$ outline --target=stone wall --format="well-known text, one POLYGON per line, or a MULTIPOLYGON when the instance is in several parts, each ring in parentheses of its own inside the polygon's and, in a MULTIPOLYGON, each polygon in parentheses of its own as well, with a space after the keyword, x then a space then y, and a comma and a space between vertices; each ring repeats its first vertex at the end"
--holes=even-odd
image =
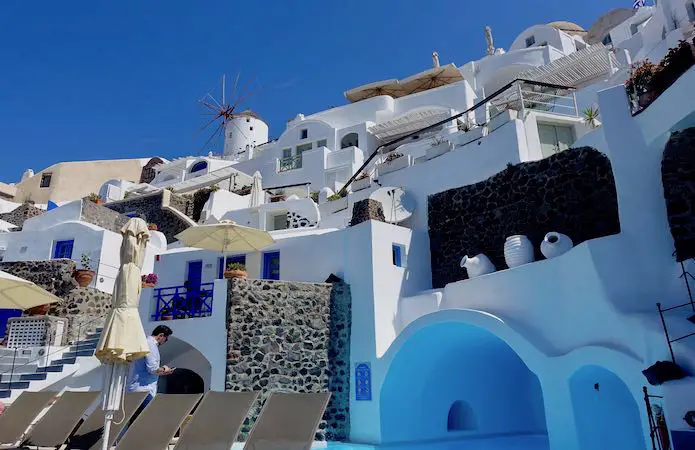
POLYGON ((18 227, 22 227, 25 221, 30 218, 43 214, 45 211, 41 209, 36 207, 30 203, 25 203, 10 212, 0 214, 0 219, 18 226, 18 227))
MULTIPOLYGON (((121 201, 109 203, 104 206, 121 214, 136 213, 147 222, 156 224, 159 232, 162 232, 170 243, 175 241, 175 235, 188 228, 190 224, 175 214, 162 208, 164 192, 136 197, 121 201)), ((187 199, 170 193, 170 199, 169 206, 176 209, 185 214, 187 199)))
POLYGON ((676 260, 683 261, 695 257, 695 127, 673 133, 665 148, 662 163, 662 180, 669 224, 676 251, 676 260))
POLYGON ((128 217, 113 210, 83 198, 82 203, 82 220, 86 222, 120 234, 121 229, 129 219, 128 217))
POLYGON ((54 260, 5 262, 0 263, 0 270, 32 282, 55 295, 64 299, 69 293, 78 288, 78 284, 73 277, 73 273, 76 267, 76 263, 68 259, 58 259, 54 260))
POLYGON ((360 223, 370 220, 375 220, 385 222, 385 218, 383 206, 378 200, 369 199, 365 199, 354 203, 350 225, 354 226, 360 223))
POLYGON ((73 342, 84 339, 89 334, 95 332, 97 328, 103 327, 107 315, 111 308, 112 299, 112 295, 92 288, 78 288, 63 297, 63 302, 52 305, 48 315, 50 315, 68 319, 68 325, 67 342, 73 342))
POLYGON ((331 390, 332 397, 316 436, 316 440, 346 440, 349 435, 349 407, 350 391, 349 352, 351 320, 351 300, 349 286, 343 283, 319 284, 258 280, 230 280, 228 295, 228 352, 226 390, 233 391, 261 390, 261 397, 243 426, 239 439, 244 441, 269 393, 273 391, 318 392, 331 390))
POLYGON ((466 271, 458 266, 463 255, 486 254, 499 271, 507 268, 504 259, 503 248, 506 237, 520 234, 528 236, 536 249, 536 259, 542 259, 539 248, 546 232, 555 231, 568 235, 576 245, 584 241, 620 232, 617 197, 610 161, 606 156, 591 148, 580 148, 561 152, 543 160, 510 166, 505 170, 482 182, 445 191, 430 196, 428 200, 428 215, 433 287, 440 288, 449 283, 467 278, 466 271))
POLYGON ((309 219, 293 211, 289 211, 287 214, 287 228, 300 228, 311 227, 316 226, 316 222, 312 221, 309 219))

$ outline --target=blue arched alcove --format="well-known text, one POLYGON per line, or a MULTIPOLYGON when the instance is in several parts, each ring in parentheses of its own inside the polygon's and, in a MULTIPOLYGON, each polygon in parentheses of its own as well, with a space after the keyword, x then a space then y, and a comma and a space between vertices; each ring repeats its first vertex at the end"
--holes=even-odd
POLYGON ((635 399, 624 382, 614 373, 600 366, 591 365, 583 367, 574 373, 569 380, 576 427, 581 450, 646 450, 639 410, 635 399))
POLYGON ((548 445, 543 399, 539 381, 512 348, 503 340, 486 330, 463 322, 444 322, 429 325, 413 334, 395 354, 381 388, 380 401, 381 433, 382 443, 407 442, 432 443, 438 441, 466 440, 473 448, 498 449, 513 444, 531 450, 546 450, 548 445))

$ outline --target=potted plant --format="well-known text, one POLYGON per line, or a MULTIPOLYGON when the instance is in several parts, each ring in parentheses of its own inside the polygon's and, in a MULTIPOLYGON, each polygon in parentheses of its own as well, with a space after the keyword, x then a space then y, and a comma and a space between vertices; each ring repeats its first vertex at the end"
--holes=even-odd
POLYGON ((430 159, 440 156, 448 152, 453 148, 453 144, 446 139, 442 137, 436 136, 430 143, 430 148, 426 152, 427 158, 430 159))
POLYGON ((51 305, 49 304, 43 304, 45 305, 41 305, 34 307, 30 308, 25 311, 27 315, 32 316, 40 316, 47 315, 50 309, 51 305))
POLYGON ((271 200, 270 198, 271 203, 285 201, 287 197, 286 196, 283 190, 279 190, 271 196, 271 200))
POLYGON ((100 195, 95 193, 90 193, 88 197, 88 200, 96 204, 102 204, 102 199, 100 195))
POLYGON ((160 320, 165 321, 173 320, 173 315, 171 311, 167 308, 165 307, 160 310, 160 320))
POLYGON ((247 276, 245 265, 240 263, 232 263, 228 264, 224 273, 224 277, 227 279, 240 278, 246 278, 247 276))
POLYGON ((158 281, 158 275, 154 273, 151 273, 147 275, 142 275, 141 279, 142 281, 142 288, 152 288, 156 286, 158 281))
POLYGON ((338 192, 327 197, 327 203, 332 214, 333 213, 346 209, 348 206, 348 200, 346 196, 342 196, 338 192))
POLYGON ((317 191, 315 191, 310 193, 310 197, 314 202, 314 203, 318 204, 319 202, 319 192, 317 191))
POLYGON ((588 108, 583 111, 584 121, 590 127, 593 129, 600 127, 600 123, 598 119, 600 114, 598 107, 592 107, 594 106, 588 108))
POLYGON ((153 231, 158 231, 158 226, 156 224, 152 223, 148 224, 148 230, 153 231))
POLYGON ((358 191, 367 188, 371 186, 371 179, 368 174, 363 172, 353 181, 352 186, 352 191, 358 191))
POLYGON ((87 287, 92 281, 95 275, 95 273, 92 269, 90 256, 86 253, 81 254, 81 269, 76 269, 74 273, 74 277, 80 287, 87 287))
POLYGON ((385 159, 383 163, 379 165, 379 177, 383 174, 389 173, 410 166, 410 155, 405 155, 405 157, 403 153, 397 151, 393 151, 388 154, 385 159))
POLYGON ((626 89, 630 98, 641 108, 645 108, 657 97, 652 84, 654 77, 658 72, 660 67, 646 59, 635 64, 631 67, 629 78, 626 84, 626 89))

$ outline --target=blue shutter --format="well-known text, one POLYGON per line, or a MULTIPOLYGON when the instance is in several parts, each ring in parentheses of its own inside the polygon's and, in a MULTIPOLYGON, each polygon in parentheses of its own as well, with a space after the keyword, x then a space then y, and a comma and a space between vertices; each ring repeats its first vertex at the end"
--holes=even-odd
POLYGON ((67 240, 63 241, 58 241, 55 243, 53 259, 57 259, 64 258, 68 259, 72 258, 72 254, 74 245, 74 240, 67 240))
POLYGON ((400 267, 402 267, 402 249, 400 245, 394 244, 392 246, 392 257, 393 265, 400 267))

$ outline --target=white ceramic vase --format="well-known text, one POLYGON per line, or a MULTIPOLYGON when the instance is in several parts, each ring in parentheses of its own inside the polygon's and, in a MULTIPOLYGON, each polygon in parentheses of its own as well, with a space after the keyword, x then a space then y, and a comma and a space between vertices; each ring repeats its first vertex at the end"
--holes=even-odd
POLYGON ((509 268, 517 267, 534 261, 534 249, 530 240, 525 235, 516 235, 507 237, 504 246, 504 250, 505 262, 509 268))
POLYGON ((548 259, 556 257, 565 253, 573 247, 573 242, 568 236, 557 232, 550 232, 545 235, 540 247, 541 253, 548 259))
POLYGON ((495 272, 496 268, 487 256, 483 254, 480 254, 473 257, 465 256, 461 259, 460 265, 462 268, 466 268, 469 278, 472 278, 495 272))

